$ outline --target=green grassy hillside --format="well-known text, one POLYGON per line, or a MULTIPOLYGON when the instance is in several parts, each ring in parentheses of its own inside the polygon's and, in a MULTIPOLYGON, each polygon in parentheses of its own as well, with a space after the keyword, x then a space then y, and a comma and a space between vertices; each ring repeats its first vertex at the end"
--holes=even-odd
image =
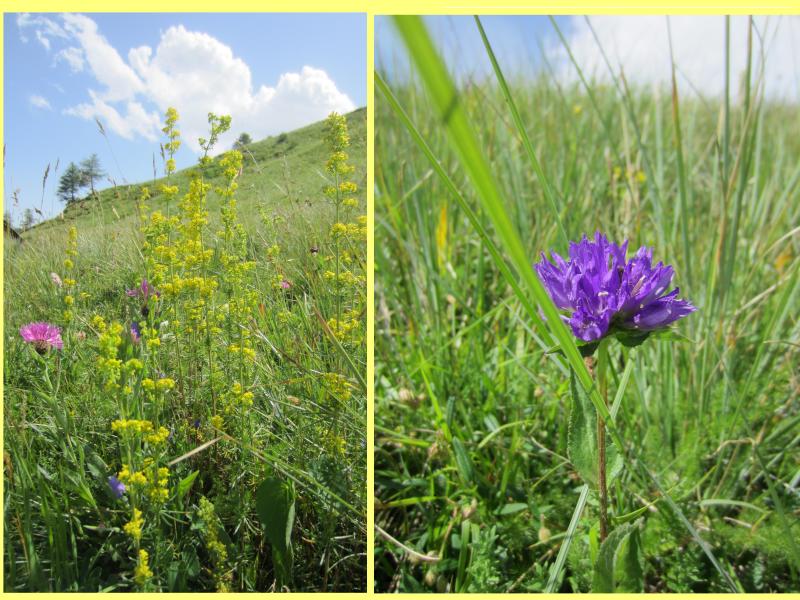
MULTIPOLYGON (((327 178, 324 169, 327 152, 324 141, 324 121, 306 127, 251 143, 243 148, 244 166, 237 195, 243 223, 251 226, 262 208, 283 214, 294 213, 298 210, 312 218, 320 217, 320 191, 327 178)), ((165 178, 158 178, 129 185, 118 185, 99 191, 96 198, 89 195, 68 205, 60 216, 37 225, 23 235, 26 240, 34 240, 38 244, 44 238, 66 231, 66 227, 73 224, 86 231, 107 227, 118 230, 129 228, 136 214, 136 197, 138 189, 144 185, 154 190, 150 206, 155 209, 165 209, 163 199, 156 191, 165 178)), ((356 182, 363 191, 366 180, 366 109, 362 108, 346 115, 351 141, 349 153, 357 174, 356 182)), ((196 167, 191 167, 172 174, 171 181, 184 191, 196 167)), ((204 175, 213 186, 219 183, 221 171, 217 159, 204 175)), ((213 216, 217 212, 219 199, 210 197, 209 208, 213 216)))

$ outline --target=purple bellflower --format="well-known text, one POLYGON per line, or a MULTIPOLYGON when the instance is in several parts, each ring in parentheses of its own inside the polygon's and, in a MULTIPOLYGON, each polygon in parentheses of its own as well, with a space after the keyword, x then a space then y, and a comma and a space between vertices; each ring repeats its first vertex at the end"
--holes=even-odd
POLYGON ((124 495, 126 491, 126 487, 117 477, 112 475, 108 479, 108 483, 114 496, 118 499, 124 495))
POLYGON ((628 260, 626 256, 628 240, 620 246, 611 242, 597 231, 592 242, 584 235, 579 243, 570 242, 568 261, 551 251, 553 262, 549 261, 543 252, 541 261, 533 266, 545 288, 558 308, 568 313, 564 318, 577 338, 586 342, 596 342, 608 335, 616 333, 646 335, 650 332, 663 328, 697 310, 689 301, 677 298, 679 287, 666 293, 674 274, 674 267, 660 263, 652 266, 652 248, 642 247, 628 260))

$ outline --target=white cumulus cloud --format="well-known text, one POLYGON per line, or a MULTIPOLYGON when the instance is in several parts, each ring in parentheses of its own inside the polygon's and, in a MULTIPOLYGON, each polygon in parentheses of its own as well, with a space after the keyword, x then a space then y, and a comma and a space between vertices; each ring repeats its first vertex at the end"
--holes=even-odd
POLYGON ((232 131, 220 139, 218 150, 228 148, 239 133, 246 131, 255 139, 296 128, 324 118, 332 111, 347 112, 356 108, 351 99, 340 90, 324 70, 305 65, 300 71, 281 74, 273 86, 253 83, 250 67, 227 45, 206 33, 188 30, 180 24, 163 31, 157 47, 141 46, 128 51, 126 60, 100 32, 95 21, 85 15, 67 14, 62 16, 64 30, 76 45, 57 53, 57 60, 65 60, 75 72, 85 68, 97 81, 97 89, 88 89, 89 101, 64 110, 68 114, 87 119, 99 118, 110 130, 127 139, 139 137, 154 141, 161 135, 159 124, 167 108, 175 107, 180 115, 180 129, 185 144, 196 152, 200 151, 197 139, 208 135, 208 113, 232 115, 232 131))
POLYGON ((106 88, 99 94, 105 101, 122 101, 130 99, 143 88, 140 80, 111 44, 99 32, 96 23, 91 19, 83 15, 75 14, 66 14, 62 16, 65 28, 80 46, 90 69, 96 80, 106 88))
POLYGON ((138 102, 131 100, 124 103, 124 114, 116 107, 107 102, 95 92, 90 89, 89 94, 91 99, 91 103, 84 103, 65 109, 63 113, 91 120, 97 118, 109 129, 124 138, 132 140, 139 136, 152 141, 157 141, 160 124, 160 115, 156 112, 149 112, 138 102))
MULTIPOLYGON (((583 17, 571 17, 565 30, 570 49, 585 75, 600 81, 610 81, 611 77, 598 46, 603 48, 617 76, 621 67, 628 81, 651 85, 669 84, 671 73, 667 18, 663 16, 601 16, 590 18, 591 29, 583 17)), ((691 90, 707 96, 718 96, 724 93, 725 59, 725 18, 720 17, 672 16, 669 21, 679 86, 684 90, 691 90)), ((755 73, 761 72, 761 56, 764 60, 763 74, 764 90, 768 98, 797 101, 800 97, 800 17, 754 17, 753 53, 755 73)), ((730 44, 731 92, 735 94, 746 67, 748 26, 747 17, 731 17, 730 44)), ((563 79, 573 81, 577 75, 562 45, 556 37, 546 49, 549 59, 553 61, 563 79)))
POLYGON ((27 43, 29 39, 25 33, 28 30, 32 30, 34 35, 44 48, 49 51, 51 46, 51 38, 59 38, 66 39, 68 36, 67 32, 57 22, 51 18, 43 15, 33 15, 29 13, 18 13, 16 21, 20 37, 23 42, 27 43))
POLYGON ((29 101, 31 105, 35 107, 40 109, 51 110, 51 106, 48 100, 42 96, 34 94, 29 97, 29 101))
POLYGON ((55 57, 56 62, 62 61, 67 63, 72 72, 79 72, 83 71, 85 65, 84 54, 81 48, 75 47, 67 47, 58 52, 55 57))

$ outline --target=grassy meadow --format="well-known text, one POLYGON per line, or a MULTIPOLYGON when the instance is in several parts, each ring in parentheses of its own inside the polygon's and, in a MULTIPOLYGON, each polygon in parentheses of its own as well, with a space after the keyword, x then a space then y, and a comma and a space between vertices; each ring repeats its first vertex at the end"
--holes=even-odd
POLYGON ((4 590, 8 591, 358 591, 366 588, 366 193, 366 110, 362 110, 249 144, 236 152, 210 146, 229 124, 222 116, 211 119, 207 159, 179 172, 169 160, 179 138, 180 116, 167 113, 162 162, 154 147, 154 179, 134 185, 116 185, 67 206, 63 214, 24 233, 22 242, 5 239, 4 468, 4 590), (37 347, 21 338, 20 327, 39 320, 61 327, 62 349, 37 347))
POLYGON ((800 252, 800 114, 795 106, 764 99, 757 52, 751 54, 751 73, 730 75, 730 96, 698 97, 679 80, 673 89, 640 88, 615 75, 612 83, 556 80, 546 64, 539 74, 505 79, 501 64, 486 78, 459 81, 457 93, 441 70, 442 61, 416 20, 398 19, 411 70, 376 68, 375 125, 375 540, 376 592, 596 592, 598 563, 611 557, 599 548, 597 493, 585 490, 570 453, 570 354, 575 348, 541 325, 542 303, 530 281, 533 263, 552 249, 566 257, 566 242, 601 230, 613 241, 654 247, 654 258, 676 267, 674 283, 699 309, 675 325, 684 340, 649 340, 634 349, 611 343, 608 399, 624 449, 623 471, 609 484, 611 528, 636 527, 639 549, 632 555, 639 592, 800 592, 800 252))

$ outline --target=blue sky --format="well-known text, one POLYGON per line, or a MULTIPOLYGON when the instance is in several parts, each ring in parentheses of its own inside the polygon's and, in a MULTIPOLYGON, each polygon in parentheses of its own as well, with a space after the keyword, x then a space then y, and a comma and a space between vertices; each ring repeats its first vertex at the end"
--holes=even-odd
POLYGON ((197 157, 196 138, 205 133, 207 111, 233 115, 232 131, 218 146, 225 150, 243 130, 257 139, 322 119, 332 110, 344 111, 366 105, 366 16, 362 14, 68 14, 4 14, 4 141, 6 148, 4 208, 18 218, 27 207, 40 209, 50 218, 63 208, 54 195, 58 180, 67 165, 96 152, 109 176, 119 183, 141 181, 152 176, 153 152, 158 156, 159 128, 166 106, 175 106, 180 114, 184 145, 177 157, 179 169, 194 163, 197 157), (51 170, 42 202, 42 177, 49 162, 51 170), (108 139, 99 134, 95 118, 103 123, 108 139), (18 189, 19 203, 15 206, 11 194, 18 189), (52 172, 58 159, 59 172, 52 172))
MULTIPOLYGON (((668 86, 671 75, 668 24, 671 35, 679 86, 683 94, 701 94, 705 97, 719 97, 724 88, 725 58, 725 17, 656 16, 606 16, 586 18, 582 16, 559 16, 555 18, 576 61, 588 78, 609 82, 610 75, 599 48, 607 54, 616 74, 622 67, 629 82, 645 86, 668 86)), ((482 16, 482 22, 500 64, 507 77, 529 76, 543 68, 545 58, 560 82, 577 82, 577 74, 548 16, 482 16)), ((754 43, 755 77, 762 79, 764 93, 769 98, 796 103, 800 97, 800 16, 756 17, 754 43), (762 65, 759 60, 763 52, 766 59, 762 65)), ((425 20, 431 34, 455 76, 460 79, 494 77, 473 17, 469 16, 427 16, 425 20)), ((408 71, 407 55, 389 17, 378 17, 376 21, 376 64, 390 80, 394 77, 404 77, 408 71)), ((747 17, 732 17, 731 22, 731 80, 738 82, 747 62, 747 17)))
MULTIPOLYGON (((490 15, 481 17, 481 21, 494 51, 503 69, 516 73, 533 74, 541 65, 540 44, 552 45, 557 39, 547 16, 515 16, 490 15)), ((425 20, 432 37, 457 77, 481 77, 491 73, 492 69, 474 20, 473 16, 426 16, 425 20)), ((376 66, 383 67, 389 77, 407 73, 408 62, 403 45, 389 17, 377 17, 375 24, 376 50, 375 54, 376 66)), ((555 17, 560 28, 569 30, 571 21, 562 17, 555 17)))

